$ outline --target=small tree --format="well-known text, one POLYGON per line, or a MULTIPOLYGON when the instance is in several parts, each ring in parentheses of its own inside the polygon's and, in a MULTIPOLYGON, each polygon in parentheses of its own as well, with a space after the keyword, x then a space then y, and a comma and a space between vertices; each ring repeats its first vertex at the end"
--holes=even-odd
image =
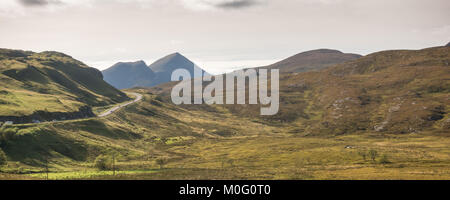
POLYGON ((95 160, 94 164, 97 169, 102 170, 107 170, 111 168, 111 163, 112 163, 110 158, 109 157, 104 155, 99 155, 101 156, 98 156, 95 160))
POLYGON ((358 154, 362 157, 365 162, 367 157, 367 156, 366 152, 362 151, 358 152, 358 154))
POLYGON ((232 167, 233 169, 234 165, 234 160, 233 159, 229 159, 228 162, 231 168, 232 167))
POLYGON ((166 165, 168 161, 167 158, 160 157, 162 158, 158 158, 156 161, 156 162, 160 167, 160 169, 163 169, 164 167, 164 165, 166 165))
POLYGON ((385 154, 383 154, 380 159, 379 162, 382 164, 387 164, 391 163, 389 160, 387 155, 385 154))
POLYGON ((377 156, 378 156, 378 152, 375 150, 370 150, 368 153, 370 158, 371 158, 372 161, 375 161, 377 156))
POLYGON ((7 158, 4 152, 0 149, 0 166, 6 165, 7 163, 7 158))

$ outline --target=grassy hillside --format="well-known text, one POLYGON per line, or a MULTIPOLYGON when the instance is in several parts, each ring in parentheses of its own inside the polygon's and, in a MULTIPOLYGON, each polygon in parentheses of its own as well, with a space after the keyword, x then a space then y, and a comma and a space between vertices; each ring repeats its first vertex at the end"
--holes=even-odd
POLYGON ((285 73, 293 72, 297 73, 300 72, 315 71, 319 70, 324 69, 331 66, 360 58, 362 56, 357 54, 343 53, 339 51, 335 50, 327 49, 317 49, 319 50, 314 50, 300 53, 273 64, 262 68, 271 69, 280 69, 280 72, 285 73))
POLYGON ((94 118, 54 123, 4 126, 0 130, 0 146, 7 158, 7 165, 0 167, 0 179, 45 179, 48 162, 50 179, 450 179, 450 149, 448 105, 449 71, 449 47, 441 47, 414 51, 390 51, 376 53, 323 71, 284 75, 281 79, 281 109, 279 114, 271 117, 260 117, 259 106, 205 106, 175 106, 166 97, 172 83, 148 89, 143 88, 132 90, 144 95, 144 100, 105 118, 94 118), (114 177, 112 170, 98 170, 93 163, 100 156, 110 157, 114 154, 118 171, 114 177))
POLYGON ((102 106, 123 101, 129 99, 126 95, 103 81, 101 72, 93 68, 91 68, 67 55, 56 52, 45 52, 37 53, 26 51, 4 49, 0 49, 0 116, 20 116, 31 115, 37 111, 54 112, 73 112, 77 111, 84 106, 102 106))
MULTIPOLYGON (((225 109, 238 116, 263 119, 267 123, 273 125, 277 124, 284 127, 291 126, 293 132, 306 135, 313 134, 337 135, 356 132, 375 131, 387 133, 417 133, 425 130, 442 131, 447 131, 450 125, 448 100, 450 87, 450 54, 449 47, 438 47, 414 51, 389 51, 376 53, 342 64, 321 71, 292 74, 282 74, 280 78, 280 111, 277 115, 266 117, 260 117, 260 105, 185 106, 189 109, 218 110, 225 109)), ((170 90, 174 83, 153 87, 151 91, 160 95, 165 101, 170 102, 170 90)))

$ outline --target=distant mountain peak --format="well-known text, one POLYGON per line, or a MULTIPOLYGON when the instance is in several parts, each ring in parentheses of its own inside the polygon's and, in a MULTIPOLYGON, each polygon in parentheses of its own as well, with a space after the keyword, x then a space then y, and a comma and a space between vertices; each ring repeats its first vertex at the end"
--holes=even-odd
POLYGON ((170 56, 183 56, 184 57, 181 53, 177 52, 167 55, 170 56))
POLYGON ((180 68, 188 69, 190 72, 195 66, 195 64, 190 60, 178 52, 177 52, 170 54, 156 61, 150 65, 149 66, 153 71, 157 73, 160 72, 168 72, 172 73, 172 71, 173 71, 180 68))
POLYGON ((144 61, 140 60, 133 62, 119 62, 114 65, 106 70, 102 71, 105 81, 109 83, 115 87, 119 89, 133 88, 134 87, 151 84, 151 80, 155 75, 153 71, 148 67, 144 61))
POLYGON ((325 49, 320 49, 312 50, 300 53, 300 54, 305 53, 344 53, 338 50, 331 49, 327 49, 323 48, 325 49))
POLYGON ((450 42, 445 46, 450 47, 450 42))
POLYGON ((132 63, 139 64, 144 63, 145 65, 145 61, 141 60, 136 60, 138 61, 124 62, 117 62, 120 63, 130 63, 128 64, 132 63))
POLYGON ((158 60, 172 59, 179 58, 181 58, 188 59, 180 53, 179 52, 176 52, 169 54, 165 56, 158 60))
POLYGON ((104 71, 104 72, 108 72, 124 70, 146 70, 151 71, 151 69, 149 69, 147 65, 143 60, 138 60, 140 61, 128 62, 119 62, 115 64, 109 68, 105 70, 104 71))
POLYGON ((309 71, 320 70, 328 67, 333 65, 357 59, 361 57, 361 55, 344 53, 338 50, 330 49, 318 49, 302 52, 290 57, 271 65, 262 68, 275 69, 280 69, 281 72, 304 72, 309 71))
POLYGON ((199 69, 204 72, 204 76, 210 75, 184 56, 178 52, 175 52, 164 57, 147 66, 144 61, 128 62, 121 62, 114 65, 103 72, 106 81, 117 88, 122 89, 136 87, 150 87, 171 81, 171 74, 177 69, 183 69, 187 70, 191 73, 191 77, 195 77, 194 71, 199 69))

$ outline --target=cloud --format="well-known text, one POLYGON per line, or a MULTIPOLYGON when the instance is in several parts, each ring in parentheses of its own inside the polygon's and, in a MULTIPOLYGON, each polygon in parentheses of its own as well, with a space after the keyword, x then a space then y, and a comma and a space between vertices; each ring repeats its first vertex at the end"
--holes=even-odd
POLYGON ((253 6, 258 4, 261 3, 261 2, 253 0, 233 0, 229 1, 224 1, 217 4, 215 6, 219 8, 230 9, 239 9, 253 6))
POLYGON ((19 0, 20 3, 25 6, 30 7, 35 7, 51 5, 58 4, 62 4, 62 2, 58 0, 19 0))
POLYGON ((182 0, 183 4, 188 8, 196 10, 200 10, 219 9, 242 9, 255 6, 261 4, 261 3, 266 0, 182 0))

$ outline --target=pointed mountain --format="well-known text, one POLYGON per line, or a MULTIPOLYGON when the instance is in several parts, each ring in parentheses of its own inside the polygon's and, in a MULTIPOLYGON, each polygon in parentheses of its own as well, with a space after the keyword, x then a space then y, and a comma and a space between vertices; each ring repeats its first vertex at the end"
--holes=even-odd
POLYGON ((209 76, 210 74, 206 72, 191 61, 179 53, 177 52, 164 57, 158 60, 149 66, 153 71, 157 74, 155 79, 153 82, 153 86, 172 81, 171 80, 171 78, 172 72, 178 69, 184 69, 188 70, 191 74, 191 77, 195 78, 202 77, 202 76, 194 76, 194 71, 197 70, 202 71, 204 76, 209 76))
POLYGON ((103 71, 104 80, 115 87, 119 89, 123 89, 136 87, 143 86, 151 86, 153 78, 155 77, 155 73, 148 67, 144 61, 139 61, 135 62, 120 62, 107 69, 103 71))
POLYGON ((179 53, 173 53, 158 60, 149 66, 146 65, 144 61, 132 62, 120 62, 103 71, 104 80, 119 89, 123 89, 137 87, 150 87, 171 81, 172 72, 178 69, 186 69, 191 73, 191 77, 194 77, 194 71, 197 70, 204 72, 204 76, 210 75, 184 56, 179 53))
POLYGON ((271 65, 261 68, 274 69, 280 69, 280 72, 284 73, 293 72, 303 72, 323 69, 333 65, 342 63, 360 58, 363 56, 356 54, 342 53, 341 51, 328 49, 319 49, 317 50, 308 51, 297 54, 293 56, 271 65))

